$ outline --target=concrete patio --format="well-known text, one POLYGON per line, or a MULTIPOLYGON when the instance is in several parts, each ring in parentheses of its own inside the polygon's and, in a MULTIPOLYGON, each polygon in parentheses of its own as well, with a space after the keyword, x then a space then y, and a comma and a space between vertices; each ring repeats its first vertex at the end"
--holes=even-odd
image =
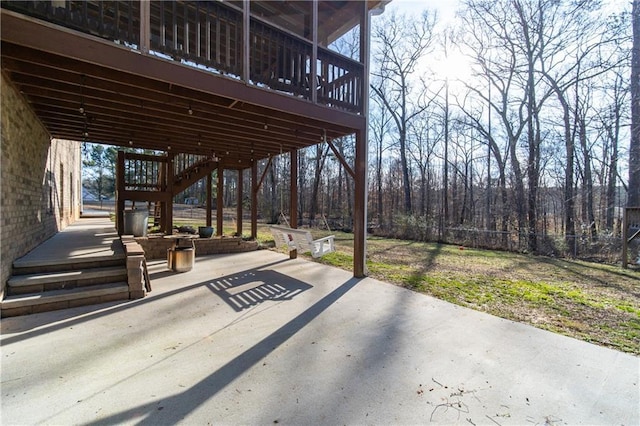
POLYGON ((640 423, 640 358, 470 310, 369 278, 356 281, 351 273, 266 250, 256 252, 198 257, 193 271, 181 274, 168 271, 165 262, 150 262, 153 290, 145 299, 2 319, 1 425, 27 424, 350 424, 614 424, 635 425, 640 423))

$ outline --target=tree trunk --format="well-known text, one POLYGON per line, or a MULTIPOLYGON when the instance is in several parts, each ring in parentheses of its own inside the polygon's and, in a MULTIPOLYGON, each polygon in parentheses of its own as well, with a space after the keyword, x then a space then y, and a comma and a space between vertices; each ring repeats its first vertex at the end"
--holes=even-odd
POLYGON ((609 123, 608 130, 611 147, 611 151, 609 165, 606 198, 606 226, 607 230, 612 231, 614 230, 614 216, 616 204, 617 186, 617 176, 618 148, 620 124, 620 109, 616 103, 614 111, 613 123, 609 123))
POLYGON ((640 0, 633 0, 632 7, 632 17, 633 39, 632 56, 631 79, 631 137, 629 153, 629 178, 627 206, 632 207, 636 207, 640 206, 640 0))
POLYGON ((329 147, 327 144, 323 149, 323 146, 319 144, 320 145, 316 145, 316 151, 315 164, 314 179, 312 183, 312 193, 310 202, 309 219, 311 225, 313 225, 317 211, 318 207, 318 197, 321 180, 322 172, 327 154, 328 154, 329 147))
POLYGON ((401 164, 402 172, 403 183, 404 205, 404 213, 409 216, 412 212, 411 185, 406 149, 406 130, 402 129, 399 136, 401 164))
POLYGON ((448 166, 449 128, 449 110, 448 87, 448 80, 445 87, 445 99, 444 122, 444 148, 443 193, 443 207, 442 228, 446 227, 449 222, 449 208, 448 189, 449 185, 448 166))
POLYGON ((379 224, 382 229, 385 229, 383 198, 382 168, 382 156, 383 152, 382 137, 379 142, 376 163, 376 178, 377 200, 377 212, 378 216, 379 224))
POLYGON ((584 183, 583 183, 585 195, 585 212, 591 238, 596 240, 597 236, 597 233, 595 221, 593 189, 593 181, 591 169, 591 158, 587 143, 587 129, 584 117, 581 117, 579 121, 581 147, 583 152, 584 174, 584 183))

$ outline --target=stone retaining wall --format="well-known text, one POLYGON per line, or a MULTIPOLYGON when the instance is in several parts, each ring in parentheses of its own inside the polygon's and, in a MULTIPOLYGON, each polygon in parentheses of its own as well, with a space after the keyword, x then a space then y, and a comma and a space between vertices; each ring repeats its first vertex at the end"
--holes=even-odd
MULTIPOLYGON (((255 241, 245 241, 237 237, 224 237, 202 238, 195 238, 194 241, 196 257, 210 254, 237 253, 258 250, 258 243, 255 241)), ((144 250, 146 259, 166 259, 167 255, 167 250, 172 247, 175 241, 169 238, 164 238, 164 236, 152 236, 145 237, 135 237, 136 242, 140 244, 144 250)))

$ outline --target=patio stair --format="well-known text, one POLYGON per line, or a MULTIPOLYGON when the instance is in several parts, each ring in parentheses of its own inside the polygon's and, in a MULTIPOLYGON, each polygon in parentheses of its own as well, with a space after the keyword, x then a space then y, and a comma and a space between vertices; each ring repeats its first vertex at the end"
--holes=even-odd
POLYGON ((107 260, 91 259, 64 264, 59 262, 50 264, 21 264, 14 261, 13 276, 8 280, 6 290, 7 294, 1 304, 1 317, 16 316, 75 307, 129 299, 129 288, 127 282, 127 273, 124 257, 120 257, 107 260))

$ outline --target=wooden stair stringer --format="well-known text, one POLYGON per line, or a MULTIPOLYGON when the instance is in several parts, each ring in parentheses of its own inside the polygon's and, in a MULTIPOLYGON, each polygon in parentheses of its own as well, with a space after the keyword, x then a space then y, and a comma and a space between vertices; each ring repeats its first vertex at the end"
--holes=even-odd
POLYGON ((211 173, 217 168, 217 162, 207 159, 195 164, 184 170, 178 175, 174 179, 172 195, 175 196, 211 173))

